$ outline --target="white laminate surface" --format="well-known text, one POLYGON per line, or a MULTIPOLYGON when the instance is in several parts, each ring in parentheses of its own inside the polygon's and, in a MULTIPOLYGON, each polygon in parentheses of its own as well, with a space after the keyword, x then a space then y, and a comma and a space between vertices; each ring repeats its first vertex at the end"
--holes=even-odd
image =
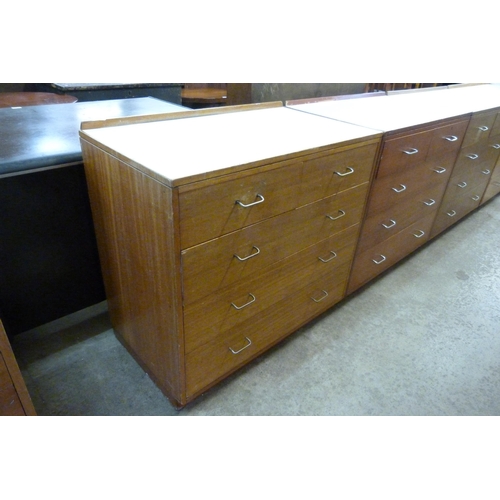
POLYGON ((174 186, 185 182, 214 176, 224 169, 269 159, 278 159, 287 155, 303 152, 376 135, 377 131, 331 120, 283 107, 270 108, 192 117, 84 130, 81 135, 90 137, 104 146, 165 179, 166 183, 174 186))
POLYGON ((440 89, 420 92, 397 93, 370 99, 360 99, 328 100, 304 104, 289 105, 294 109, 383 131, 388 132, 467 114, 500 106, 500 87, 492 85, 482 85, 476 86, 440 89))

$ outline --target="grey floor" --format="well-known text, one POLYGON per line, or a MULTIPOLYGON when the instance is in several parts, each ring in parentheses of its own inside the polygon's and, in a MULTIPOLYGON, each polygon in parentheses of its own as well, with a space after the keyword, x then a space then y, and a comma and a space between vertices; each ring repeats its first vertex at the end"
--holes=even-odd
POLYGON ((180 411, 174 408, 115 338, 106 311, 105 303, 16 337, 12 343, 38 415, 153 415, 176 416, 241 415, 327 415, 331 416, 394 415, 500 415, 500 195, 363 289, 329 311, 180 411))

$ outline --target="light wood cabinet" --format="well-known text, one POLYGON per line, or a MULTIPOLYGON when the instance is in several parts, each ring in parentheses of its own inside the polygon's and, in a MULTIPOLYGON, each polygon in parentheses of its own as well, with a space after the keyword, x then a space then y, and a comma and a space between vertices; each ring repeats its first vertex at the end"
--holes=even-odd
POLYGON ((290 103, 293 108, 333 119, 338 119, 377 129, 384 133, 376 170, 369 197, 368 205, 349 280, 348 293, 352 292, 384 271, 428 241, 434 220, 453 168, 458 151, 464 138, 470 115, 458 113, 450 117, 447 112, 433 106, 427 108, 423 105, 421 96, 386 96, 368 100, 364 104, 359 100, 338 101, 334 100, 320 100, 315 103, 290 103))
POLYGON ((112 322, 117 335, 175 405, 182 406, 345 297, 346 288, 381 136, 377 131, 293 111, 275 103, 125 120, 83 124, 80 134, 94 220, 112 322))
POLYGON ((500 152, 500 113, 498 109, 479 112, 472 115, 447 188, 432 230, 433 237, 455 223, 492 196, 494 192, 494 186, 485 198, 485 192, 491 180, 500 152))
POLYGON ((34 416, 36 413, 24 381, 13 353, 2 323, 0 320, 0 416, 34 416))

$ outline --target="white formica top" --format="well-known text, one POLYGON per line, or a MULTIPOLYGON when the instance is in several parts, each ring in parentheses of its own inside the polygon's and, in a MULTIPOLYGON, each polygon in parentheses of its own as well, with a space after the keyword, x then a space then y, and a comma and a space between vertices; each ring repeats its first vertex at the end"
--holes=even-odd
POLYGON ((378 130, 388 132, 451 118, 500 106, 500 87, 495 85, 479 85, 467 87, 446 87, 417 92, 397 93, 369 98, 358 98, 338 100, 327 100, 302 104, 291 104, 290 108, 378 130))
POLYGON ((80 135, 92 139, 109 151, 133 162, 138 168, 165 180, 167 184, 173 186, 220 175, 233 168, 267 160, 277 161, 291 155, 316 150, 341 143, 381 135, 377 131, 300 112, 281 106, 268 108, 164 120, 83 130, 80 135))

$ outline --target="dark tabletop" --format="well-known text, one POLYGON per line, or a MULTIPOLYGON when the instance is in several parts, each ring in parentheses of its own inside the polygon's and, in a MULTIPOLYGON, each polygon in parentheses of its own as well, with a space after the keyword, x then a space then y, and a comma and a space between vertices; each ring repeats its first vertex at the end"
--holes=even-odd
POLYGON ((181 111, 187 109, 179 105, 151 97, 62 104, 57 104, 0 109, 0 175, 75 162, 82 160, 79 132, 81 122, 130 116, 181 111))

